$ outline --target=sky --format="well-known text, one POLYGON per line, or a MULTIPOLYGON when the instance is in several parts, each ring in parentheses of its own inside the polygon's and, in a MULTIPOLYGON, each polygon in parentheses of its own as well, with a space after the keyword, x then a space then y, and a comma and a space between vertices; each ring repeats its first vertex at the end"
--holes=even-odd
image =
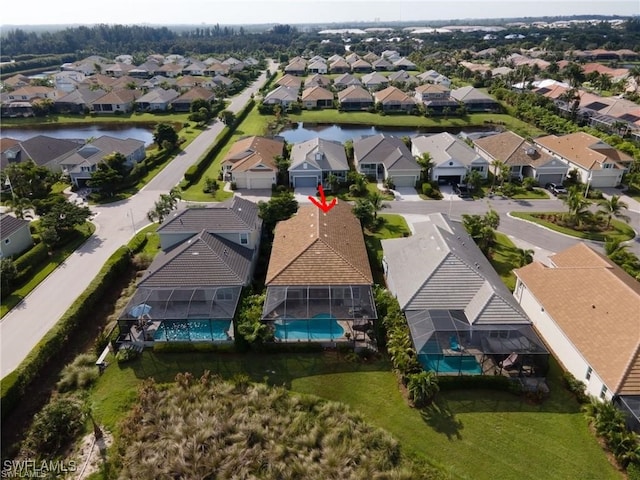
POLYGON ((419 1, 339 0, 270 0, 266 1, 246 0, 110 0, 103 2, 88 2, 84 0, 65 0, 59 3, 48 0, 29 0, 28 9, 16 8, 4 8, 0 18, 0 25, 94 24, 98 23, 171 25, 186 24, 253 24, 276 23, 287 24, 345 22, 399 21, 434 20, 488 18, 507 18, 531 16, 584 15, 594 14, 605 15, 640 15, 640 0, 563 0, 557 1, 537 0, 423 0, 419 1))

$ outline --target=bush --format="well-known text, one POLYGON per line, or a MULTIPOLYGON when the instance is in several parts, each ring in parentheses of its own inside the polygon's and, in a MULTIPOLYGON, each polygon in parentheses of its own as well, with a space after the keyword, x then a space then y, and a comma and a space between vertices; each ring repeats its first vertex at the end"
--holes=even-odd
POLYGON ((13 285, 20 285, 32 277, 35 271, 44 260, 48 258, 48 250, 47 245, 43 242, 42 242, 35 245, 29 250, 14 261, 15 266, 17 271, 17 275, 14 281, 13 285))
POLYGON ((631 462, 627 467, 627 476, 628 480, 640 480, 640 463, 635 462, 631 462))
POLYGON ((576 398, 579 403, 586 403, 590 400, 586 392, 586 385, 581 381, 577 379, 569 372, 563 372, 563 382, 568 390, 574 394, 576 398))
POLYGON ((98 378, 99 374, 98 368, 95 363, 97 358, 91 354, 81 354, 76 357, 73 362, 65 366, 61 373, 61 377, 57 384, 58 390, 62 392, 86 388, 92 384, 98 378))
POLYGON ((120 363, 124 363, 132 361, 138 358, 141 353, 137 350, 133 348, 120 348, 116 355, 116 360, 120 363))
POLYGON ((429 197, 433 194, 434 189, 432 185, 429 183, 423 183, 421 188, 423 194, 429 197))
POLYGON ((131 260, 132 264, 137 271, 142 271, 147 269, 151 264, 153 260, 154 256, 149 253, 143 252, 135 255, 131 260))

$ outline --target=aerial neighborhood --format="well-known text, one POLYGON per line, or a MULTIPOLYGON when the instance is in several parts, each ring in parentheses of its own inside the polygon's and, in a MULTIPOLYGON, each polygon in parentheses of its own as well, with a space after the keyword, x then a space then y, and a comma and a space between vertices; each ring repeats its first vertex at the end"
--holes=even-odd
POLYGON ((348 28, 341 24, 185 25, 179 28, 105 24, 46 31, 3 27, 0 72, 0 189, 2 477, 54 475, 66 478, 183 478, 640 479, 640 22, 636 16, 567 16, 466 22, 364 22, 348 28))

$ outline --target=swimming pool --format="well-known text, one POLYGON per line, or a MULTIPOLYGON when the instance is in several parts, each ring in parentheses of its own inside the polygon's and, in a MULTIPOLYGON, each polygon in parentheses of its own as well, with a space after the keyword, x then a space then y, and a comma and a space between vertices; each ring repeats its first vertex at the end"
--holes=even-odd
POLYGON ((439 373, 452 373, 468 375, 476 375, 482 373, 482 368, 473 355, 447 356, 440 354, 419 354, 418 359, 420 363, 426 370, 430 370, 439 373))
POLYGON ((275 328, 274 337, 281 340, 327 341, 332 341, 344 336, 344 330, 340 325, 335 317, 326 313, 321 313, 308 320, 304 320, 292 318, 282 318, 275 321, 274 324, 275 328))
POLYGON ((232 330, 232 325, 230 320, 194 320, 172 321, 163 321, 154 335, 154 340, 159 341, 226 341, 230 339, 226 332, 232 330))

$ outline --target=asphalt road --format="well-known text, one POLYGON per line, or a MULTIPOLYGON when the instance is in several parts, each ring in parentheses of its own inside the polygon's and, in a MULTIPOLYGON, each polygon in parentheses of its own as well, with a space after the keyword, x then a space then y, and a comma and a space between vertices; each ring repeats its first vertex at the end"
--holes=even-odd
MULTIPOLYGON (((92 207, 96 229, 95 234, 0 321, 0 379, 16 368, 32 349, 56 323, 95 277, 106 261, 118 248, 129 241, 136 231, 150 224, 146 216, 161 193, 165 193, 180 182, 187 168, 196 162, 215 140, 225 126, 216 120, 190 144, 147 185, 135 196, 120 202, 92 207)), ((265 82, 267 73, 263 73, 251 86, 232 99, 229 110, 237 114, 265 82)), ((271 62, 269 69, 273 71, 278 65, 271 62)))

